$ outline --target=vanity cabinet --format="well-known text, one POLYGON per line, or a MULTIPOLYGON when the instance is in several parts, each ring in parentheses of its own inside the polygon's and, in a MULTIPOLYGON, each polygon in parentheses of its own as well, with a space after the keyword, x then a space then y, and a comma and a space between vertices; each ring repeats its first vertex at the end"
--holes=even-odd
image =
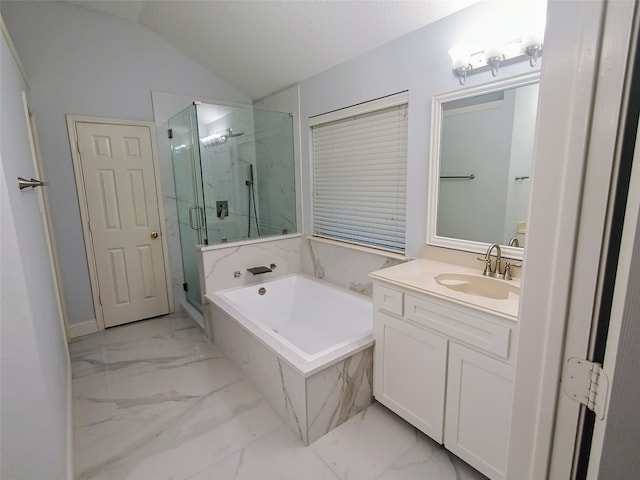
POLYGON ((516 325, 514 321, 376 280, 374 284, 374 395, 376 399, 491 479, 504 479, 507 452, 513 376, 512 345, 516 325))
POLYGON ((442 443, 443 435, 444 407, 446 376, 447 342, 445 338, 381 312, 376 312, 377 319, 374 323, 377 354, 380 359, 374 367, 374 376, 378 375, 378 380, 374 379, 374 396, 382 403, 438 442, 442 443))
POLYGON ((449 450, 483 473, 491 478, 504 478, 508 445, 509 423, 511 408, 511 392, 514 367, 450 341, 448 359, 447 392, 444 443, 449 450))

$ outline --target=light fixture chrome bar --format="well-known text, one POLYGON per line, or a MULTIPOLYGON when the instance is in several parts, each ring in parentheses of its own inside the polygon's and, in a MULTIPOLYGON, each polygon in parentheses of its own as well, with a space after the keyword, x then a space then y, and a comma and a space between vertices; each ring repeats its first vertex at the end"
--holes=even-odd
POLYGON ((499 68, 528 60, 532 67, 536 67, 538 58, 542 56, 542 45, 537 44, 527 48, 524 53, 512 56, 507 56, 503 55, 499 57, 492 57, 488 59, 480 58, 480 54, 485 52, 479 52, 473 55, 472 61, 465 67, 459 67, 453 70, 453 74, 457 77, 461 85, 465 83, 467 76, 489 71, 491 71, 493 76, 498 76, 499 68))

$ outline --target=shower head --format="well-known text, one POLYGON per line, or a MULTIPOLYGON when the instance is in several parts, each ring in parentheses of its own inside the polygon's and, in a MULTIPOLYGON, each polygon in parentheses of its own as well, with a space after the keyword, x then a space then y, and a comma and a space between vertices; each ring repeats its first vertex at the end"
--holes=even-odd
POLYGON ((222 144, 226 142, 230 138, 235 138, 244 135, 244 132, 240 133, 233 133, 232 129, 228 127, 228 129, 217 131, 212 135, 200 139, 200 141, 204 147, 210 147, 222 144))
POLYGON ((244 132, 238 133, 233 133, 233 130, 230 128, 229 127, 227 137, 230 138, 240 137, 240 136, 244 135, 244 132))

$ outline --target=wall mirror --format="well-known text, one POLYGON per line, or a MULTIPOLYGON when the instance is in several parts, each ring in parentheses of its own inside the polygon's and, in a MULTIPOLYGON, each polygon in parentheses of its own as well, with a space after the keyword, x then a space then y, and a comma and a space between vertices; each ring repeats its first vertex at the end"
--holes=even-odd
POLYGON ((493 242, 502 245, 503 256, 522 259, 526 236, 532 161, 538 97, 539 72, 537 72, 470 88, 434 96, 432 106, 431 152, 429 170, 429 203, 427 225, 427 244, 481 253, 493 242))

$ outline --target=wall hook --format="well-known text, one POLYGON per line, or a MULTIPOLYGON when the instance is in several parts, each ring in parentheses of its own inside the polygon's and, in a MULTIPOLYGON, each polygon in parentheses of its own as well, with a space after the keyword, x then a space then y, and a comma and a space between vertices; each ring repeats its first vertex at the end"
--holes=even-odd
POLYGON ((31 187, 33 188, 43 186, 45 185, 45 183, 39 180, 32 178, 29 180, 26 179, 21 177, 18 177, 18 185, 20 190, 25 189, 23 188, 31 187))

